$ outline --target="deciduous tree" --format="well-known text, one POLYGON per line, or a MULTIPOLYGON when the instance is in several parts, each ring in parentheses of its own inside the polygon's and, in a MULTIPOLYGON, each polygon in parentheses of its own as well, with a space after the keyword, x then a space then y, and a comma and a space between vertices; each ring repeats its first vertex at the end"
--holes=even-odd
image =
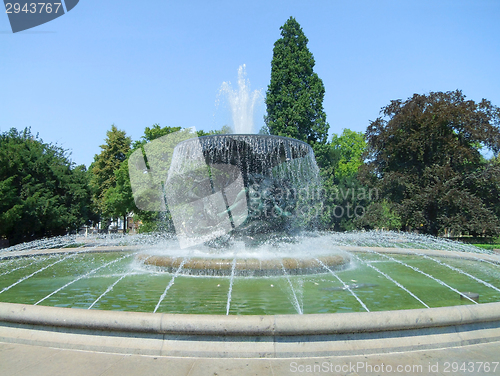
POLYGON ((487 164, 481 154, 482 149, 490 149, 496 156, 500 149, 500 132, 499 128, 500 110, 485 99, 478 103, 467 99, 459 90, 452 92, 432 92, 426 95, 415 95, 405 101, 395 100, 381 110, 383 116, 372 122, 366 131, 368 146, 365 156, 368 160, 363 176, 365 180, 376 181, 382 196, 392 201, 401 217, 403 227, 408 230, 415 229, 435 235, 446 233, 480 235, 491 235, 500 233, 500 221, 496 214, 498 202, 498 185, 496 170, 487 164))
POLYGON ((32 135, 29 128, 21 132, 13 129, 0 135, 0 236, 8 239, 11 245, 21 242, 46 237, 65 234, 70 231, 78 230, 83 224, 90 224, 90 220, 95 219, 91 203, 87 172, 84 166, 74 166, 69 159, 67 151, 55 145, 45 143, 37 136, 32 135))
MULTIPOLYGON (((94 203, 104 216, 111 218, 111 212, 116 212, 116 210, 111 210, 109 199, 107 203, 105 198, 108 190, 116 187, 116 177, 115 172, 119 169, 122 162, 126 160, 130 148, 131 138, 126 135, 125 131, 120 130, 113 124, 110 130, 106 132, 107 137, 104 144, 100 146, 101 150, 100 154, 94 156, 94 161, 90 167, 91 175, 90 183, 92 188, 94 203)), ((108 199, 111 197, 108 192, 108 199)))

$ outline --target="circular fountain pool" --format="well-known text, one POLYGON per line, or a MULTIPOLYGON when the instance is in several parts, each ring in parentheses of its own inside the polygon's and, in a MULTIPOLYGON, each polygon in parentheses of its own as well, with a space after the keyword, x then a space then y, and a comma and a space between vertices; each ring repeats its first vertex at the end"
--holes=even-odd
MULTIPOLYGON (((171 313, 249 315, 302 314, 399 310, 462 305, 472 305, 500 301, 499 257, 470 246, 421 236, 386 233, 357 233, 353 234, 318 234, 303 237, 292 242, 267 242, 253 248, 247 248, 239 243, 228 249, 221 250, 199 247, 189 250, 180 250, 171 239, 134 237, 94 240, 83 247, 45 250, 43 244, 29 246, 24 250, 8 249, 1 252, 0 271, 0 301, 4 302, 89 309, 171 313), (468 293, 480 294, 478 299, 468 293)), ((68 238, 60 245, 75 247, 76 238, 68 238)))

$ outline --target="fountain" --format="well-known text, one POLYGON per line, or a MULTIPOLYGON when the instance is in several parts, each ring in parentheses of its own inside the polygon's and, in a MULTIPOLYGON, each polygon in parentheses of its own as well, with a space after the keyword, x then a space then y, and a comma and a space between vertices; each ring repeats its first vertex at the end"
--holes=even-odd
MULTIPOLYGON (((301 141, 273 136, 235 134, 183 139, 173 149, 168 177, 162 184, 168 205, 173 217, 177 235, 161 234, 122 236, 58 237, 10 247, 0 253, 0 340, 104 351, 179 356, 257 357, 280 357, 361 354, 404 350, 410 348, 433 348, 499 340, 500 305, 499 256, 471 246, 421 235, 386 232, 324 233, 313 231, 315 207, 318 201, 318 170, 311 147, 301 141)), ((250 98, 246 81, 239 79, 241 98, 250 98)), ((165 208, 163 197, 159 197, 155 207, 165 208)), ((233 92, 233 102, 241 104, 233 92)))

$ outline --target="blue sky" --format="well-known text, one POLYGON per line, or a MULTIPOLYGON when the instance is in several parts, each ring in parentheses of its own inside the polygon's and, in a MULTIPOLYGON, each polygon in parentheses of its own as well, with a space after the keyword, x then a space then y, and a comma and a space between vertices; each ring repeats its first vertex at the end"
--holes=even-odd
MULTIPOLYGON (((6 13, 0 17, 0 130, 29 127, 46 142, 55 143, 71 151, 74 163, 90 165, 112 123, 136 140, 142 135, 145 127, 157 123, 163 126, 195 127, 202 130, 218 129, 232 121, 225 105, 215 106, 222 82, 230 81, 235 85, 239 66, 245 63, 252 90, 261 88, 263 94, 269 84, 273 44, 280 36, 280 28, 291 15, 301 24, 316 62, 315 71, 323 81, 326 89, 324 106, 331 133, 341 133, 344 127, 364 132, 370 121, 378 117, 380 109, 394 99, 405 99, 415 93, 461 89, 469 99, 478 100, 485 98, 500 106, 500 0, 444 1, 338 1, 332 0, 288 1, 155 1, 82 0, 70 13, 51 22, 23 32, 12 34, 6 13)), ((257 108, 255 118, 257 129, 262 125, 266 107, 261 103, 257 108)))

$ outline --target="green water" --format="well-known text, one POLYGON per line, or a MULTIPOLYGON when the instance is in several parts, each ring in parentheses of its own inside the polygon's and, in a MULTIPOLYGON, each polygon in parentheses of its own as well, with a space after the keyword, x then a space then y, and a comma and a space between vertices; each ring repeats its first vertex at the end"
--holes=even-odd
MULTIPOLYGON (((97 301, 91 309, 153 312, 160 298, 173 278, 173 274, 148 270, 134 261, 134 256, 118 259, 131 254, 118 252, 89 254, 44 256, 0 261, 0 300, 4 302, 34 304, 44 299, 39 305, 88 309, 113 283, 125 275, 114 287, 97 301), (114 260, 118 261, 72 283, 76 279, 114 260)), ((332 275, 328 273, 302 276, 278 277, 235 277, 232 289, 229 313, 246 315, 310 313, 356 312, 365 310, 350 292, 342 289, 343 285, 332 275)), ((226 314, 230 277, 178 276, 167 292, 157 311, 167 313, 226 314)), ((347 284, 357 284, 353 291, 371 311, 425 308, 419 301, 375 270, 360 261, 353 266, 336 274, 347 284)), ((377 255, 356 253, 362 259, 387 274, 417 296, 430 307, 448 306, 474 303, 463 299, 449 288, 404 266, 377 255)), ((479 303, 500 302, 500 292, 435 262, 418 256, 392 256, 437 278, 457 290, 480 293, 479 303)), ((485 263, 446 258, 440 260, 500 288, 500 271, 498 266, 485 263)))

